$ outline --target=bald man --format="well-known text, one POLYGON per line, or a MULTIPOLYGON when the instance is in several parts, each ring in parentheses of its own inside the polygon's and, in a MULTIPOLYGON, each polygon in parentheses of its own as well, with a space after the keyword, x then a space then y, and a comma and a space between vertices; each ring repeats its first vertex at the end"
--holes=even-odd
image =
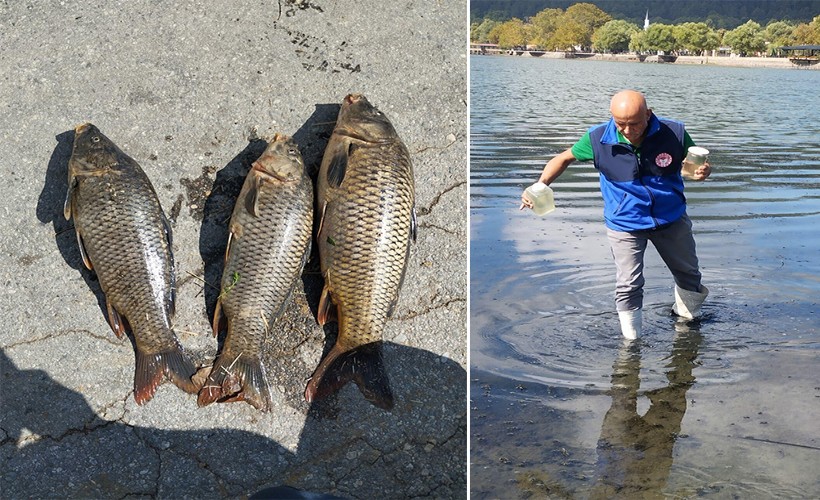
MULTIPOLYGON (((675 281, 675 302, 672 312, 686 319, 697 318, 709 290, 702 285, 691 222, 686 213, 686 203, 681 168, 686 152, 694 143, 681 122, 655 117, 641 92, 625 90, 613 95, 610 106, 611 120, 592 128, 573 146, 550 160, 544 168, 539 180, 549 185, 574 161, 592 161, 600 176, 600 186, 604 201, 604 217, 609 241, 616 266, 616 284, 615 301, 622 333, 628 339, 636 339, 641 333, 644 276, 643 263, 647 242, 651 241, 670 270, 675 281)), ((704 180, 711 174, 711 168, 708 162, 695 171, 694 180, 704 180)), ((523 193, 521 209, 532 208, 532 201, 523 193)))

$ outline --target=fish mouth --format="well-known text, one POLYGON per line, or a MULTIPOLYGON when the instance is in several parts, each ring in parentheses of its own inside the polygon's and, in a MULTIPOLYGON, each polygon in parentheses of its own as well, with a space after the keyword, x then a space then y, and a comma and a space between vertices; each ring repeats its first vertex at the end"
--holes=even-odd
POLYGON ((75 126, 74 130, 76 134, 80 134, 86 131, 93 126, 91 123, 86 122, 75 126))
POLYGON ((265 168, 259 161, 253 161, 251 170, 252 170, 264 175, 266 177, 272 178, 278 181, 283 182, 287 182, 289 178, 283 177, 275 173, 273 173, 265 169, 265 168))
POLYGON ((277 132, 278 133, 275 133, 273 138, 270 142, 272 143, 277 142, 285 142, 291 140, 291 137, 287 135, 283 134, 281 134, 277 132))
POLYGON ((349 105, 354 104, 362 100, 366 100, 365 96, 363 94, 355 93, 351 93, 353 94, 349 94, 344 98, 345 103, 349 105))
POLYGON ((251 164, 251 170, 255 170, 261 174, 266 174, 264 175, 268 177, 272 177, 277 180, 284 182, 286 179, 276 174, 274 174, 266 170, 262 165, 262 164, 256 161, 251 164))

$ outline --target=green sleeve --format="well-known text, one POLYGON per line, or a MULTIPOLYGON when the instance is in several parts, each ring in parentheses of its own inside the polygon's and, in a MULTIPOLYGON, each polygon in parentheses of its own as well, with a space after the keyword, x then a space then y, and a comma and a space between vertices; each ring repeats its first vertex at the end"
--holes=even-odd
POLYGON ((684 151, 686 151, 691 147, 696 145, 686 130, 684 130, 684 151))
POLYGON ((582 138, 575 143, 571 148, 571 152, 577 161, 584 162, 592 161, 594 159, 592 146, 589 132, 587 131, 582 138))

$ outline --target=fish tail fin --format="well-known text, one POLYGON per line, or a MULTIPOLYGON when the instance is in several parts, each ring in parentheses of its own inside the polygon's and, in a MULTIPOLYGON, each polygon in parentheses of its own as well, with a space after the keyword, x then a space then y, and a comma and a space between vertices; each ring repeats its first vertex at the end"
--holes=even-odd
POLYGON ((337 343, 322 361, 308 382, 305 392, 305 399, 309 402, 323 398, 338 391, 351 380, 355 382, 363 396, 375 406, 390 411, 393 406, 393 396, 388 377, 384 365, 382 353, 382 342, 378 341, 360 346, 354 349, 346 351, 337 343))
POLYGON ((224 350, 217 358, 206 380, 199 393, 197 402, 200 407, 216 402, 226 402, 245 401, 261 411, 270 411, 272 404, 271 390, 267 380, 264 365, 259 357, 242 354, 235 354, 224 350))
POLYGON ((159 353, 146 353, 137 346, 134 385, 134 397, 136 402, 141 405, 149 401, 154 395, 165 374, 178 387, 187 393, 196 393, 197 389, 191 378, 196 371, 195 367, 178 345, 170 349, 159 353))

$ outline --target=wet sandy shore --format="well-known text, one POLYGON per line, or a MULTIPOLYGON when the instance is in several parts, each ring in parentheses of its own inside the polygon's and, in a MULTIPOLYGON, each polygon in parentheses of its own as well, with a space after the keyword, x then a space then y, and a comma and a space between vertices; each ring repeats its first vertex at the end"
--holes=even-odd
POLYGON ((817 369, 817 353, 789 350, 755 353, 734 360, 725 369, 739 376, 723 382, 698 373, 703 362, 696 353, 698 344, 709 343, 698 332, 678 336, 676 348, 665 366, 641 366, 641 345, 614 350, 612 375, 598 387, 568 388, 540 385, 473 370, 471 377, 471 489, 473 498, 496 498, 512 491, 510 498, 552 497, 557 498, 669 498, 705 497, 710 498, 810 498, 820 491, 820 482, 814 472, 820 446, 813 421, 820 410, 820 388, 804 375, 817 369))

